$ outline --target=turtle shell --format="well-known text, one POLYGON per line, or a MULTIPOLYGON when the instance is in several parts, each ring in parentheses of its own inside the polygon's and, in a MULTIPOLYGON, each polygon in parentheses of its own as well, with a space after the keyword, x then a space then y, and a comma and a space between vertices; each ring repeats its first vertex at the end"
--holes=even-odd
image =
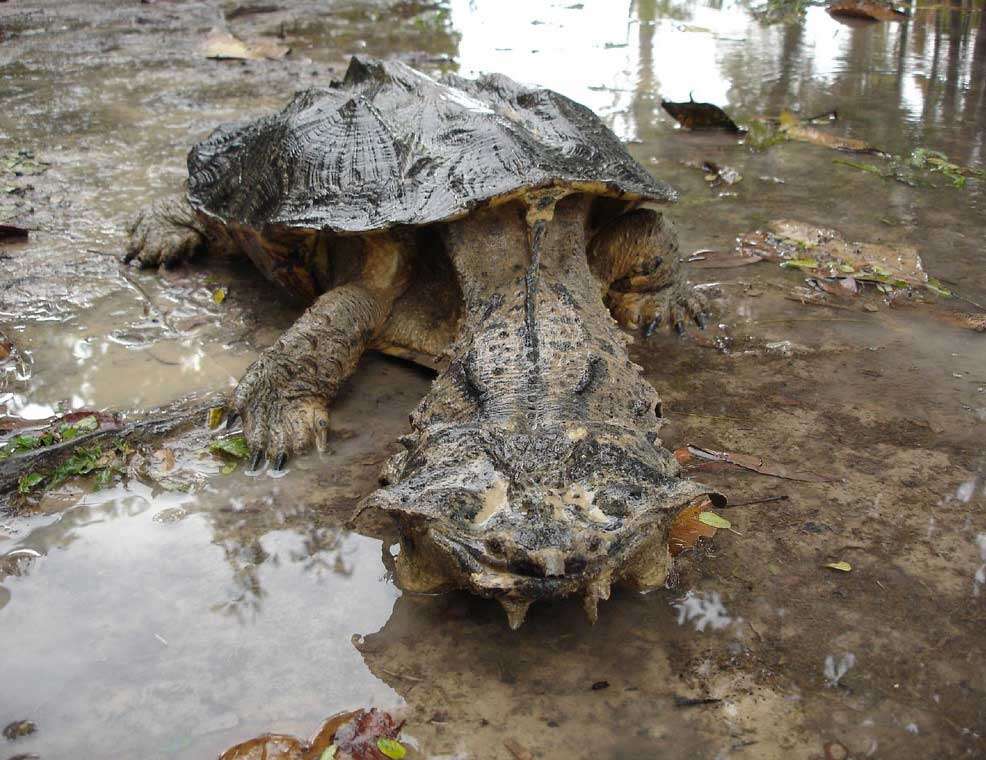
POLYGON ((342 82, 298 93, 283 111, 245 124, 222 126, 190 151, 188 197, 194 208, 225 223, 261 229, 269 225, 329 231, 344 234, 366 233, 399 225, 425 225, 461 216, 478 205, 540 187, 562 186, 629 200, 671 201, 675 190, 654 178, 627 153, 618 139, 591 110, 551 90, 527 87, 501 75, 489 75, 473 80, 453 75, 436 80, 399 62, 353 57, 342 82))

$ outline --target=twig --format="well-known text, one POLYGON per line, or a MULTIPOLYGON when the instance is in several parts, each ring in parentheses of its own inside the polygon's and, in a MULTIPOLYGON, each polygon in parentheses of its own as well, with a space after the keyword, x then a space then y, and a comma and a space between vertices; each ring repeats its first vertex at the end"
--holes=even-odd
POLYGON ((753 505, 776 502, 789 500, 789 496, 785 495, 777 495, 768 497, 741 502, 737 502, 729 503, 722 508, 728 508, 753 505))
POLYGON ((149 411, 138 419, 124 423, 121 427, 95 431, 54 445, 32 450, 0 461, 0 497, 16 491, 21 478, 28 473, 52 470, 67 460, 81 447, 110 444, 120 440, 133 444, 142 444, 180 433, 197 425, 205 425, 208 410, 218 406, 226 406, 228 400, 224 394, 212 394, 205 397, 185 400, 169 406, 149 411))

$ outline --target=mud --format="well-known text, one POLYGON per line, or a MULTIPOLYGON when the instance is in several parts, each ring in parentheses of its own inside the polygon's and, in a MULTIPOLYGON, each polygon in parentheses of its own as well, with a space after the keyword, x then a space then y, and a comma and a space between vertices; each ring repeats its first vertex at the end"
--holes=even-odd
MULTIPOLYGON (((692 280, 711 284, 727 352, 658 332, 633 352, 663 399, 664 443, 742 452, 838 478, 833 482, 795 482, 737 470, 702 470, 695 475, 737 503, 784 494, 788 499, 723 509, 740 535, 720 530, 712 545, 681 557, 674 587, 646 595, 616 593, 590 627, 577 602, 535 606, 521 631, 510 632, 498 606, 469 596, 402 596, 387 576, 380 543, 343 529, 352 504, 375 486, 377 471, 431 377, 407 365, 371 357, 335 405, 329 453, 298 459, 284 478, 223 476, 211 465, 204 489, 192 495, 132 484, 95 494, 82 482, 0 515, 0 724, 32 720, 38 729, 7 749, 49 756, 200 758, 270 730, 308 737, 327 714, 357 706, 408 703, 407 737, 416 757, 512 758, 507 740, 539 757, 823 758, 836 741, 857 757, 976 757, 984 754, 986 578, 986 357, 982 336, 934 318, 943 305, 879 304, 876 313, 802 305, 784 297, 804 276, 766 262, 732 269, 691 271, 692 280), (836 560, 852 564, 849 574, 822 567, 836 560)), ((0 375, 2 413, 33 418, 80 407, 143 408, 230 384, 297 314, 248 267, 224 262, 157 275, 120 270, 124 224, 140 206, 177 191, 188 146, 221 121, 245 119, 282 106, 296 89, 339 75, 347 54, 396 55, 431 70, 493 70, 558 89, 599 111, 645 166, 683 192, 674 211, 683 251, 730 248, 736 237, 779 217, 840 229, 847 239, 916 246, 926 269, 969 300, 985 304, 983 185, 912 188, 834 163, 831 149, 794 142, 753 153, 730 136, 685 134, 660 109, 660 99, 716 102, 741 124, 759 114, 840 112, 832 131, 902 155, 921 145, 980 168, 986 115, 986 13, 970 3, 917 11, 908 24, 843 25, 816 8, 791 26, 760 27, 742 5, 711 3, 527 3, 505 14, 484 0, 438 3, 271 3, 273 12, 241 3, 14 3, 0 6, 0 153, 27 149, 51 165, 38 176, 0 176, 0 206, 31 233, 27 244, 0 243, 0 328, 26 360, 0 375), (278 36, 293 52, 281 61, 207 61, 198 48, 212 27, 225 25, 240 37, 278 36), (693 164, 736 167, 743 181, 711 189, 693 164)))

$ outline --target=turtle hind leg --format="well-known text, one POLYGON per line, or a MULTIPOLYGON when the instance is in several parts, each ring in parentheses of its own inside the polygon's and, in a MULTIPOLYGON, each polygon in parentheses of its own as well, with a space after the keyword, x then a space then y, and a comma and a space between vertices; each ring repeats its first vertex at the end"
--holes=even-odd
POLYGON ((636 209, 614 219, 595 234, 589 247, 589 261, 592 271, 605 287, 604 299, 614 319, 627 329, 640 330, 647 336, 660 327, 672 328, 681 334, 691 322, 704 329, 709 308, 703 295, 688 284, 679 261, 677 237, 669 221, 652 209, 636 209))
POLYGON ((184 196, 159 201, 140 212, 129 228, 129 240, 124 258, 125 263, 136 261, 141 268, 173 267, 205 250, 210 245, 203 224, 184 196))

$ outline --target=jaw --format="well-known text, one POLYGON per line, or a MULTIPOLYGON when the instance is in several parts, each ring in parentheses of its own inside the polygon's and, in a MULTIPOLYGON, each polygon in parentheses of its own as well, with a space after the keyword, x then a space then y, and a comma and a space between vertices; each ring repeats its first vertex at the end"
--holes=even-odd
POLYGON ((512 628, 518 628, 534 601, 580 596, 589 619, 595 623, 599 601, 607 599, 614 584, 644 592, 664 585, 671 566, 667 543, 668 528, 681 511, 700 500, 720 498, 697 484, 677 477, 677 464, 669 454, 630 431, 603 427, 591 429, 575 424, 539 431, 536 437, 511 430, 469 427, 447 430, 397 459, 403 478, 365 498, 357 510, 356 525, 360 530, 384 536, 388 522, 400 536, 400 552, 393 561, 394 580, 405 591, 431 594, 460 588, 501 602, 512 628), (539 456, 532 460, 517 453, 538 446, 539 456))

